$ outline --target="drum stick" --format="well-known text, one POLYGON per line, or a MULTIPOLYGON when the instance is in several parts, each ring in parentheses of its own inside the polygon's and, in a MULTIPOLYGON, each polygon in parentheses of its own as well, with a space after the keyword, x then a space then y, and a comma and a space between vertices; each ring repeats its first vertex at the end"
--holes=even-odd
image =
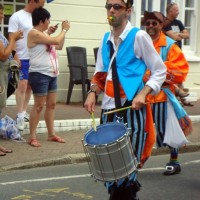
MULTIPOLYGON (((132 108, 132 106, 129 106, 125 107, 117 109, 110 111, 104 113, 105 115, 113 113, 118 112, 129 109, 130 108, 132 108)), ((145 104, 147 104, 146 102, 145 104)))
POLYGON ((91 113, 92 118, 92 122, 95 133, 97 130, 95 121, 94 112, 91 113))
POLYGON ((110 111, 104 113, 105 115, 117 112, 125 110, 131 108, 133 106, 129 106, 125 107, 117 109, 110 111))

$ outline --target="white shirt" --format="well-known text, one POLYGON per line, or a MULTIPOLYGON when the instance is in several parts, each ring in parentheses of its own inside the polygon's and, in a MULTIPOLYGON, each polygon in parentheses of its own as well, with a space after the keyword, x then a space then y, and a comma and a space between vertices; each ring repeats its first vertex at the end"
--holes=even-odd
POLYGON ((31 13, 27 12, 23 9, 16 12, 11 16, 9 21, 8 32, 15 32, 21 30, 23 31, 23 39, 18 39, 20 40, 16 41, 16 51, 18 56, 20 60, 25 59, 29 59, 29 56, 27 48, 27 36, 28 32, 32 29, 32 17, 31 13))
MULTIPOLYGON (((53 77, 56 77, 59 73, 58 69, 59 67, 57 52, 54 45, 37 44, 33 47, 29 48, 28 49, 30 60, 29 74, 31 72, 39 72, 46 75, 53 77)), ((37 31, 39 30, 33 29, 31 30, 33 31, 37 31)), ((46 34, 45 32, 44 34, 46 34)))
MULTIPOLYGON (((149 87, 151 87, 153 91, 152 94, 157 94, 160 90, 160 88, 164 81, 166 77, 166 68, 160 56, 155 49, 153 45, 152 39, 150 37, 145 31, 141 30, 139 30, 136 34, 135 38, 135 42, 133 47, 135 56, 139 59, 143 60, 147 67, 151 71, 151 75, 149 79, 146 83, 149 87)), ((114 98, 107 96, 104 92, 104 96, 102 102, 102 109, 111 109, 115 108, 115 103, 114 98)), ((95 73, 102 70, 103 69, 103 65, 102 54, 101 56, 102 49, 103 39, 102 39, 98 52, 95 73)), ((132 26, 130 22, 128 22, 123 32, 119 37, 119 41, 118 45, 125 39, 129 32, 132 28, 132 26)), ((115 52, 117 48, 114 42, 114 37, 112 33, 108 39, 112 41, 115 52)), ((108 79, 111 75, 112 76, 111 70, 109 67, 108 74, 108 79)), ((126 100, 127 99, 121 99, 122 105, 123 105, 126 100)))

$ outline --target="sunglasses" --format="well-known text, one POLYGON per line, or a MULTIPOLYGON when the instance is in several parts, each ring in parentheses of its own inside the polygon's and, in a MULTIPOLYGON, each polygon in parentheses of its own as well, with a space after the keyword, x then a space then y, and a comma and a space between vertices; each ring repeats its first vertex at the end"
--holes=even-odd
POLYGON ((109 10, 113 7, 115 11, 116 10, 126 9, 126 7, 119 4, 106 4, 105 7, 108 11, 109 10))
POLYGON ((145 25, 148 26, 152 25, 153 26, 157 26, 158 24, 158 22, 156 21, 151 21, 153 22, 148 21, 148 23, 147 21, 145 25))

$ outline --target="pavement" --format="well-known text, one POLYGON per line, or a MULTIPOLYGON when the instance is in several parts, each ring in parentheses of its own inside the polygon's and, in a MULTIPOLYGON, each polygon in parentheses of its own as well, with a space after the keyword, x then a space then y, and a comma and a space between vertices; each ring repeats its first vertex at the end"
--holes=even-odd
MULTIPOLYGON (((37 136, 38 140, 40 141, 42 146, 37 148, 31 146, 25 142, 18 142, 10 140, 0 139, 0 145, 13 150, 13 152, 9 153, 5 156, 0 156, 0 171, 37 167, 53 165, 86 162, 86 158, 83 147, 82 142, 84 135, 87 131, 91 129, 91 117, 87 111, 83 108, 82 103, 72 103, 69 105, 58 103, 56 107, 55 117, 55 121, 60 121, 64 123, 69 122, 73 125, 70 129, 66 130, 62 128, 57 131, 57 134, 66 140, 66 143, 60 143, 47 141, 47 134, 41 131, 37 136), (86 124, 84 123, 89 122, 87 126, 81 126, 81 124, 86 124)), ((193 135, 196 135, 193 140, 193 145, 189 145, 183 148, 181 148, 181 152, 196 151, 200 151, 200 145, 196 143, 196 141, 200 142, 199 133, 200 119, 200 100, 195 102, 193 107, 184 107, 190 116, 194 119, 194 123, 195 129, 193 135)), ((7 115, 15 119, 16 115, 16 106, 8 106, 4 109, 3 116, 7 115)), ((98 125, 100 114, 100 103, 96 106, 95 117, 96 121, 98 125)), ((152 156, 159 154, 169 152, 166 148, 164 149, 154 149, 152 156)), ((26 133, 22 137, 27 140, 30 134, 26 133)), ((30 105, 27 111, 30 111, 31 107, 30 105)), ((41 121, 43 121, 43 115, 41 115, 41 121)), ((28 124, 27 126, 27 132, 28 130, 28 124)), ((45 130, 47 128, 43 127, 45 130)))

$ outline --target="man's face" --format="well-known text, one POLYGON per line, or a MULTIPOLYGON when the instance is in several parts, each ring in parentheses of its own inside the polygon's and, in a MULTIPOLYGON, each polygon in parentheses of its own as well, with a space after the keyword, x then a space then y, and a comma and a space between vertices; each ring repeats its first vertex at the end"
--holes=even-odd
POLYGON ((45 3, 45 0, 39 0, 39 7, 43 7, 45 3))
POLYGON ((146 30, 148 34, 149 34, 152 39, 158 37, 162 28, 162 26, 159 22, 158 20, 152 19, 148 19, 145 24, 146 30))
POLYGON ((46 0, 39 0, 38 3, 35 3, 36 8, 43 7, 44 7, 45 1, 46 0))
POLYGON ((179 13, 179 9, 177 5, 173 5, 170 10, 169 12, 170 16, 171 16, 175 19, 178 17, 179 13))
POLYGON ((126 21, 127 19, 127 18, 130 14, 130 8, 128 9, 126 8, 126 4, 121 0, 107 0, 106 5, 107 14, 108 20, 110 25, 114 27, 118 27, 121 26, 125 19, 126 21))

